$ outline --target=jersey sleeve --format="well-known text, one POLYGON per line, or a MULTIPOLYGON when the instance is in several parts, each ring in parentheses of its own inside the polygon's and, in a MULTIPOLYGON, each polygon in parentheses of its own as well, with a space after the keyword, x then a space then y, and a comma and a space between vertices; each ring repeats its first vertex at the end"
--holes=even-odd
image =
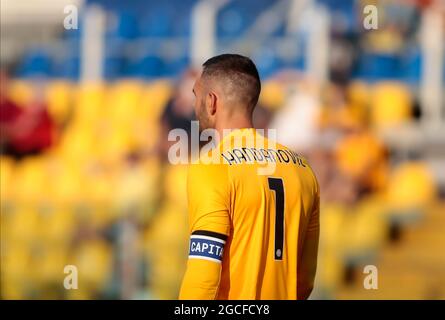
POLYGON ((230 201, 230 189, 227 176, 227 168, 221 164, 192 164, 189 168, 187 185, 190 239, 189 246, 189 257, 186 270, 180 292, 179 299, 214 299, 218 291, 224 248, 227 239, 230 234, 230 219, 229 215, 230 201))
POLYGON ((314 175, 314 191, 312 211, 308 223, 305 236, 301 261, 299 264, 297 278, 298 286, 297 291, 298 299, 307 299, 311 293, 313 288, 316 272, 318 251, 320 228, 320 192, 318 183, 314 175))

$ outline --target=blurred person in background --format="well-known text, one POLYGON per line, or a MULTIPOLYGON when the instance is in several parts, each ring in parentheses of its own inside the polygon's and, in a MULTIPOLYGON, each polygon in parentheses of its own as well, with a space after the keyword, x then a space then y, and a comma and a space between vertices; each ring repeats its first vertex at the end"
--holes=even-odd
POLYGON ((39 99, 34 99, 29 105, 23 106, 19 106, 8 98, 9 75, 7 70, 1 70, 1 77, 0 117, 0 123, 2 136, 1 141, 1 148, 3 153, 11 155, 17 158, 21 158, 26 155, 37 154, 51 146, 55 139, 56 127, 47 110, 45 103, 39 99))
POLYGON ((10 139, 11 133, 12 128, 19 118, 23 112, 21 108, 7 97, 8 83, 8 71, 5 69, 1 69, 0 72, 0 137, 0 149, 2 153, 6 153, 10 139))
POLYGON ((307 79, 299 79, 294 85, 285 105, 276 112, 269 128, 277 130, 277 140, 281 143, 287 146, 294 151, 304 153, 310 150, 316 143, 318 132, 318 120, 320 109, 320 104, 317 93, 318 88, 316 84, 307 79))
POLYGON ((360 104, 357 98, 353 96, 351 88, 356 85, 355 91, 364 90, 357 84, 350 84, 346 85, 341 81, 329 83, 323 95, 323 105, 319 120, 321 141, 324 147, 316 153, 315 160, 314 167, 326 173, 320 176, 320 184, 324 186, 326 201, 337 201, 352 204, 364 194, 382 189, 385 181, 387 166, 387 151, 380 139, 370 130, 369 106, 360 104), (330 177, 324 180, 323 176, 330 177), (337 187, 342 184, 342 188, 337 187))
POLYGON ((192 91, 194 82, 199 75, 199 71, 191 68, 186 70, 178 82, 170 99, 167 104, 161 117, 161 140, 160 150, 163 157, 166 157, 171 144, 176 142, 168 141, 168 135, 171 129, 184 129, 190 138, 191 126, 191 121, 195 119, 193 108, 193 103, 194 99, 192 91))
POLYGON ((23 113, 23 109, 7 97, 9 80, 8 71, 3 67, 0 71, 0 137, 0 149, 2 153, 7 153, 10 148, 11 133, 12 129, 15 125, 23 113))
POLYGON ((268 129, 273 115, 271 111, 260 103, 258 103, 258 104, 254 111, 253 116, 253 124, 255 128, 264 130, 268 129))

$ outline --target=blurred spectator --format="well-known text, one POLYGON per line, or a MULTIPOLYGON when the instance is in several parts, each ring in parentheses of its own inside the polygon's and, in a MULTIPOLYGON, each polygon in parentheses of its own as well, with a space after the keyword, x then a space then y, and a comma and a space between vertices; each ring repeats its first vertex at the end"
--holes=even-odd
POLYGON ((168 103, 162 116, 163 125, 170 130, 176 128, 184 129, 190 134, 190 121, 194 119, 194 96, 192 91, 195 79, 198 75, 198 71, 193 69, 189 69, 184 74, 180 80, 171 98, 168 103))
POLYGON ((0 128, 1 132, 0 139, 0 147, 3 154, 8 149, 11 136, 11 131, 15 124, 22 115, 24 110, 16 104, 7 97, 8 83, 8 73, 5 69, 1 69, 0 72, 0 128))
POLYGON ((160 150, 162 155, 166 156, 168 152, 170 145, 175 142, 168 141, 168 135, 170 130, 177 129, 184 129, 190 138, 191 126, 191 121, 195 118, 194 111, 194 104, 193 85, 198 75, 198 71, 191 68, 183 74, 176 87, 171 98, 167 104, 161 118, 161 125, 162 125, 160 142, 161 142, 160 150))
POLYGON ((339 84, 328 84, 323 93, 323 107, 320 113, 319 123, 322 131, 326 132, 333 131, 339 131, 341 132, 346 129, 354 127, 363 127, 363 113, 352 106, 348 98, 346 92, 346 86, 339 84))
POLYGON ((319 108, 320 104, 317 93, 317 86, 309 81, 305 79, 296 84, 285 105, 277 111, 274 118, 271 123, 270 128, 277 130, 277 141, 287 146, 295 151, 303 153, 316 144, 318 127, 319 108))
POLYGON ((271 114, 270 110, 265 107, 260 103, 259 102, 255 108, 253 115, 253 123, 255 128, 260 129, 264 129, 264 130, 268 128, 272 117, 272 112, 271 114))
POLYGON ((35 100, 27 106, 19 106, 7 98, 9 78, 7 71, 1 71, 1 90, 0 107, 1 113, 0 118, 0 122, 2 133, 2 152, 18 158, 31 154, 39 153, 53 144, 55 136, 55 126, 47 110, 46 106, 43 102, 35 100))
POLYGON ((339 171, 351 179, 356 180, 356 189, 360 192, 368 192, 377 190, 384 187, 387 174, 387 161, 386 150, 382 143, 377 137, 367 130, 355 129, 351 129, 343 138, 339 140, 335 147, 335 158, 339 171))
POLYGON ((347 84, 351 77, 354 66, 356 62, 358 52, 357 51, 358 42, 357 38, 351 35, 333 35, 331 42, 331 53, 329 57, 329 61, 330 79, 335 83, 343 84, 347 84))
POLYGON ((329 150, 320 148, 318 149, 313 149, 308 155, 312 167, 316 173, 321 190, 323 190, 321 197, 323 203, 340 203, 346 205, 352 205, 357 201, 359 194, 356 183, 352 178, 346 175, 337 167, 333 153, 329 150), (341 188, 337 187, 341 184, 341 188))

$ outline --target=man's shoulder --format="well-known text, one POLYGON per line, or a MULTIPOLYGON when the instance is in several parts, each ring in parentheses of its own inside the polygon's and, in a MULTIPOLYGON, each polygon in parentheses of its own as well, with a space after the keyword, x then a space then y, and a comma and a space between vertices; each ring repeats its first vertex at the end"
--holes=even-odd
POLYGON ((298 167, 302 169, 308 173, 312 181, 317 187, 318 189, 318 182, 314 171, 311 165, 306 156, 298 152, 294 151, 290 148, 282 144, 278 143, 277 144, 277 149, 285 151, 288 154, 292 156, 292 159, 295 159, 295 163, 298 167))
POLYGON ((202 155, 198 158, 194 160, 189 164, 188 169, 188 176, 197 176, 203 178, 203 179, 208 177, 213 178, 217 178, 223 176, 227 174, 227 167, 223 160, 223 159, 220 153, 214 151, 205 155, 202 155))

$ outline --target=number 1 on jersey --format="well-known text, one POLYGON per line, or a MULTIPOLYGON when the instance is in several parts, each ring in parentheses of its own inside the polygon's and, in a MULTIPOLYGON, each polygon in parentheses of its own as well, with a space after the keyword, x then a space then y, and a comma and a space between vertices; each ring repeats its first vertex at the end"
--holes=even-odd
POLYGON ((283 182, 281 178, 275 178, 269 177, 268 180, 269 188, 275 192, 276 203, 275 204, 275 249, 274 253, 275 257, 275 260, 282 260, 283 255, 284 235, 284 189, 283 182))

